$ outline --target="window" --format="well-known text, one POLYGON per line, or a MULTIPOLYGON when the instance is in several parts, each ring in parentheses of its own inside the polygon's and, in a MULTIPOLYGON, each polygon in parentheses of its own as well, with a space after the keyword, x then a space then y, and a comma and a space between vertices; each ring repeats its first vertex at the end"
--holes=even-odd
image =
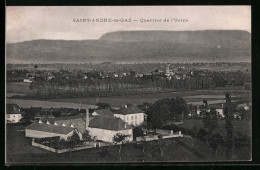
POLYGON ((132 121, 133 120, 133 116, 131 116, 132 121))
POLYGON ((135 115, 135 119, 137 119, 137 115, 135 115))
POLYGON ((135 125, 137 125, 137 121, 135 121, 135 125))
POLYGON ((7 115, 7 118, 10 118, 10 115, 7 115))
POLYGON ((128 120, 128 116, 126 116, 126 120, 128 120))

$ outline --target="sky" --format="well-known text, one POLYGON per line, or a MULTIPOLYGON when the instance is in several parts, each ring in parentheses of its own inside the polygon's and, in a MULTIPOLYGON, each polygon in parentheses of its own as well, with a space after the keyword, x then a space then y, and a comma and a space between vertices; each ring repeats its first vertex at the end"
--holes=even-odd
POLYGON ((193 30, 244 30, 251 33, 251 6, 144 6, 98 6, 81 7, 69 6, 58 7, 44 6, 18 6, 13 6, 11 7, 6 7, 6 42, 9 43, 19 42, 38 39, 57 39, 72 40, 97 39, 107 32, 130 30, 168 30, 172 31, 193 30), (105 19, 131 19, 133 22, 73 22, 82 19, 105 19), (185 22, 162 22, 166 19, 171 19, 176 18, 185 20, 185 22), (144 20, 150 20, 152 19, 161 19, 161 22, 140 22, 144 20))

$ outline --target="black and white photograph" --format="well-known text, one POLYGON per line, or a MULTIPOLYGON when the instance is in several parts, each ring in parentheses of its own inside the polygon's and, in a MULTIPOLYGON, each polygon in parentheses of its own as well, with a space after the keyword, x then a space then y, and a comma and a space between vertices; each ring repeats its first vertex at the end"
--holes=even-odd
POLYGON ((5 103, 5 165, 56 164, 88 164, 127 163, 131 164, 189 162, 252 162, 252 131, 251 16, 251 6, 244 5, 236 6, 219 6, 10 6, 6 6, 5 103))

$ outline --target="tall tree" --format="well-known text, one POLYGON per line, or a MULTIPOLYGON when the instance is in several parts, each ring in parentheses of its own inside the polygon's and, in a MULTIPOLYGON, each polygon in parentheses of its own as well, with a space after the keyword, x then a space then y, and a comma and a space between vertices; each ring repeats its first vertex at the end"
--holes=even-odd
POLYGON ((226 133, 226 151, 225 153, 226 159, 231 159, 232 155, 233 141, 233 126, 232 122, 234 109, 234 106, 231 101, 231 95, 227 92, 225 95, 226 102, 226 106, 224 108, 225 121, 226 121, 225 125, 226 133))
POLYGON ((216 109, 215 108, 211 108, 210 111, 211 112, 206 112, 206 114, 204 118, 203 117, 203 122, 205 129, 206 127, 211 135, 218 127, 218 124, 217 119, 218 121, 216 109))

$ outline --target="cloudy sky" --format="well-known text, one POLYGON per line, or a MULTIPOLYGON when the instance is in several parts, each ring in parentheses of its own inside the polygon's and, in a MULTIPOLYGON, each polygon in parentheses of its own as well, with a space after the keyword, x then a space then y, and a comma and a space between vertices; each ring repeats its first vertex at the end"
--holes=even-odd
POLYGON ((59 39, 72 40, 93 39, 97 39, 104 34, 111 31, 128 30, 206 30, 210 29, 231 30, 245 30, 251 33, 251 10, 250 6, 168 6, 160 6, 132 7, 128 6, 107 7, 67 7, 6 7, 6 42, 18 42, 37 39, 59 39), (73 22, 73 19, 96 19, 99 18, 126 19, 130 18, 137 21, 127 22, 101 22, 73 22), (170 19, 172 18, 187 19, 187 22, 140 22, 144 19, 163 19, 165 18, 170 19))

